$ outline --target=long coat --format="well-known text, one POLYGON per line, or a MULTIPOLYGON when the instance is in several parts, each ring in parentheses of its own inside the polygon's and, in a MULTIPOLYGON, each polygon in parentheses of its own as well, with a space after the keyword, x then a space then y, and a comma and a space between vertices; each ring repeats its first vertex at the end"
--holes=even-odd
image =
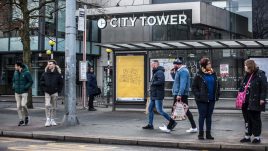
MULTIPOLYGON (((264 111, 265 109, 265 103, 264 105, 260 105, 260 100, 264 100, 265 101, 267 93, 267 78, 264 71, 260 70, 256 70, 258 71, 254 72, 251 80, 249 84, 249 86, 247 90, 246 101, 248 101, 248 110, 259 111, 264 111)), ((250 74, 247 74, 244 78, 243 83, 240 89, 240 92, 244 91, 245 87, 250 76, 250 74)))
MULTIPOLYGON (((198 102, 209 102, 208 90, 208 86, 206 81, 204 77, 205 75, 206 74, 201 71, 200 70, 194 78, 192 86, 192 91, 195 97, 195 100, 198 102)), ((214 84, 215 84, 214 86, 215 100, 217 101, 219 99, 220 93, 220 86, 215 72, 211 75, 213 75, 215 81, 214 84)))
POLYGON ((87 94, 90 96, 94 95, 96 92, 98 87, 97 86, 97 82, 96 77, 93 73, 89 72, 87 74, 87 94))
POLYGON ((158 68, 154 70, 153 69, 153 74, 150 87, 150 94, 151 100, 163 100, 165 95, 165 89, 164 91, 165 85, 165 78, 164 71, 165 71, 163 67, 162 66, 158 66, 158 68))

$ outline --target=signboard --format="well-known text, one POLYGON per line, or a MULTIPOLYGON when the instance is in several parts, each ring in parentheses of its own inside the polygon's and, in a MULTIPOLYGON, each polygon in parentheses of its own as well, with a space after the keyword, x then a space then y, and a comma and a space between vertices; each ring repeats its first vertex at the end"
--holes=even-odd
POLYGON ((116 56, 116 100, 119 101, 144 101, 144 81, 145 83, 144 76, 144 56, 116 56))
POLYGON ((79 64, 79 80, 82 81, 87 81, 87 61, 80 61, 79 64))
MULTIPOLYGON (((153 60, 157 60, 159 61, 159 65, 164 67, 165 71, 164 73, 165 75, 165 81, 174 81, 170 73, 171 69, 173 69, 174 65, 173 64, 174 59, 150 59, 150 63, 152 63, 153 60)), ((151 74, 150 73, 151 77, 152 79, 152 69, 150 69, 151 71, 150 70, 151 74)))
POLYGON ((229 75, 229 64, 220 64, 220 75, 222 78, 230 76, 229 75))
POLYGON ((85 29, 85 10, 81 8, 79 8, 78 24, 78 30, 80 31, 84 31, 85 29))
POLYGON ((142 26, 148 26, 161 25, 165 25, 169 24, 172 25, 183 24, 187 24, 187 15, 183 14, 175 15, 174 14, 168 15, 164 15, 164 14, 160 16, 145 16, 135 17, 133 14, 133 17, 123 17, 113 18, 109 20, 109 22, 103 18, 100 18, 98 21, 98 27, 101 29, 103 29, 107 26, 105 25, 109 25, 114 28, 119 27, 125 27, 132 26, 132 27, 136 26, 136 22, 137 20, 141 20, 141 22, 142 26))
MULTIPOLYGON (((248 58, 254 60, 259 68, 260 69, 264 71, 265 71, 266 75, 267 78, 268 76, 268 58, 266 58, 262 57, 264 58, 253 57, 248 58)), ((268 77, 267 80, 268 82, 268 77)))

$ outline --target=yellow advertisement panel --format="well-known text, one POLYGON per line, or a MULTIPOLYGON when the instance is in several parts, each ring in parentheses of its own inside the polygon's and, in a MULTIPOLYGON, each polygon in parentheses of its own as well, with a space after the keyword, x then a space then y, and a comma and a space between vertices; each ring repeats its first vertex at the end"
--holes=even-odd
POLYGON ((143 101, 144 99, 144 56, 116 56, 116 100, 121 101, 143 101))

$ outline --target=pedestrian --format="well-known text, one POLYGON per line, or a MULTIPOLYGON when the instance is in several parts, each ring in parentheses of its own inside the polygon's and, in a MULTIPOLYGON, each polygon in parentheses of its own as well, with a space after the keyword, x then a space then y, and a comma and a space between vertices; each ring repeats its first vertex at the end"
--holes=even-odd
MULTIPOLYGON (((176 59, 173 63, 174 67, 171 71, 171 75, 174 80, 173 86, 172 89, 173 99, 174 97, 173 106, 174 106, 177 101, 180 101, 188 105, 188 100, 190 85, 190 76, 189 71, 185 65, 183 65, 183 63, 181 59, 176 59)), ((190 110, 188 109, 186 113, 186 115, 190 121, 191 127, 190 129, 186 130, 186 132, 191 133, 195 133, 197 132, 197 128, 192 114, 190 110)), ((173 109, 172 107, 172 111, 173 113, 173 109)))
POLYGON ((199 130, 198 139, 203 140, 204 138, 204 122, 206 119, 206 139, 208 139, 213 140, 214 138, 211 134, 212 116, 215 104, 215 102, 219 99, 220 91, 220 87, 216 74, 212 68, 211 63, 211 61, 207 58, 202 58, 199 63, 200 63, 200 69, 194 78, 192 86, 192 91, 195 97, 195 100, 198 108, 199 118, 199 130))
POLYGON ((94 102, 95 95, 97 91, 98 87, 97 86, 97 82, 96 77, 94 73, 94 68, 90 66, 89 66, 87 74, 87 87, 88 99, 89 97, 88 102, 88 111, 96 111, 96 109, 94 107, 93 100, 94 102))
POLYGON ((49 60, 45 69, 45 71, 42 75, 40 80, 41 86, 43 90, 45 93, 45 107, 46 119, 45 126, 47 127, 52 126, 56 126, 57 124, 55 120, 56 112, 56 105, 59 93, 60 93, 62 89, 64 84, 63 77, 61 73, 61 69, 60 68, 57 64, 55 60, 49 60))
POLYGON ((247 59, 244 63, 244 68, 246 73, 243 80, 242 85, 239 91, 243 92, 248 82, 248 87, 247 89, 245 101, 242 105, 242 113, 244 118, 245 124, 245 134, 244 138, 239 141, 242 142, 240 143, 251 142, 251 136, 253 135, 254 137, 252 141, 253 144, 257 144, 261 143, 261 138, 260 140, 262 126, 261 115, 261 111, 265 111, 265 101, 267 93, 267 78, 264 71, 260 70, 257 66, 254 60, 247 59))
POLYGON ((19 120, 18 126, 27 125, 29 124, 29 113, 27 107, 28 96, 28 92, 30 89, 33 83, 32 77, 28 68, 25 64, 22 63, 22 61, 19 61, 15 63, 15 71, 13 77, 13 85, 12 87, 15 92, 15 97, 17 105, 17 110, 20 121, 19 120))
POLYGON ((152 73, 153 73, 150 86, 150 101, 148 109, 149 114, 148 115, 148 125, 144 126, 143 129, 154 129, 153 123, 154 115, 154 107, 156 107, 157 112, 161 115, 167 120, 169 121, 168 125, 163 127, 158 127, 162 130, 166 132, 170 132, 176 125, 177 124, 167 113, 163 111, 163 101, 165 94, 165 74, 164 76, 165 69, 161 66, 159 66, 159 64, 158 60, 154 60, 151 65, 152 69, 152 73))

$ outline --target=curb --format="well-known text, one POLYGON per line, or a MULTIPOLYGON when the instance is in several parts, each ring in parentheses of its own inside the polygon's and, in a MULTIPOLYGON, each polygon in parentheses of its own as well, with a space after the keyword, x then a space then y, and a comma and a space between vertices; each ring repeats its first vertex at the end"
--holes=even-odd
POLYGON ((240 144, 242 145, 236 144, 228 144, 220 143, 216 144, 208 142, 178 142, 165 140, 161 141, 152 139, 148 140, 144 139, 133 139, 117 137, 106 137, 108 138, 89 136, 90 137, 78 136, 63 135, 43 134, 27 132, 7 131, 0 131, 2 137, 6 137, 25 138, 35 139, 61 141, 71 142, 86 143, 106 144, 125 145, 150 146, 153 147, 163 147, 172 148, 189 149, 210 150, 231 150, 229 149, 236 150, 249 150, 264 151, 268 151, 268 145, 260 145, 240 144))

